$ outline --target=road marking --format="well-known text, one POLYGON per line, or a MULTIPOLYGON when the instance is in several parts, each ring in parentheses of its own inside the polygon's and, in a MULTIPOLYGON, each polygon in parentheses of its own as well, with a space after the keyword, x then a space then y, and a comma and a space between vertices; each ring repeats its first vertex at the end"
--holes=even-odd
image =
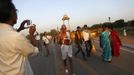
POLYGON ((126 49, 121 47, 121 50, 126 51, 130 53, 134 53, 134 51, 126 49))

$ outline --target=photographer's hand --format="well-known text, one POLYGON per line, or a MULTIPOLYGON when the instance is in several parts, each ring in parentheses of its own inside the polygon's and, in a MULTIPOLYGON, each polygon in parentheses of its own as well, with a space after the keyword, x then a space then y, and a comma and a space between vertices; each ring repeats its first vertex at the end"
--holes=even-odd
POLYGON ((17 31, 20 32, 20 31, 25 29, 25 26, 23 26, 27 23, 28 23, 29 20, 24 20, 21 24, 17 31))

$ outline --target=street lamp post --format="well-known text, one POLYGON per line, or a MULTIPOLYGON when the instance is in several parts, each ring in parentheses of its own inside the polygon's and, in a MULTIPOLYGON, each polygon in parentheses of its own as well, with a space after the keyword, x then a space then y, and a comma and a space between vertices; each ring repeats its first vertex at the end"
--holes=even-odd
POLYGON ((111 17, 108 17, 109 22, 111 22, 111 17))

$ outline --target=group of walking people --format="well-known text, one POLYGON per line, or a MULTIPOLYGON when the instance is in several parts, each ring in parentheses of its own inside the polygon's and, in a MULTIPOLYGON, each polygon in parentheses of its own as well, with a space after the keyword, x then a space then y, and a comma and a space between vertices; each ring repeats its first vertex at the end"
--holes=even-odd
POLYGON ((49 48, 51 40, 51 39, 48 34, 47 32, 41 33, 40 35, 37 31, 33 36, 35 37, 33 37, 34 39, 37 47, 38 47, 40 54, 40 55, 44 56, 45 55, 48 57, 50 53, 49 48))
MULTIPOLYGON (((68 30, 67 29, 66 25, 62 25, 60 31, 58 35, 58 43, 60 44, 61 48, 61 52, 64 65, 65 69, 65 72, 68 72, 67 65, 67 59, 69 59, 69 61, 72 65, 73 64, 72 61, 73 52, 72 49, 72 45, 73 41, 71 40, 70 31, 68 30)), ((92 47, 92 43, 91 39, 90 32, 88 29, 87 25, 84 25, 83 30, 82 29, 80 26, 78 26, 75 34, 75 38, 74 41, 78 48, 78 49, 74 55, 75 56, 80 52, 82 52, 83 58, 85 60, 86 60, 86 55, 87 55, 88 56, 90 56, 92 47), (83 42, 86 48, 85 48, 85 51, 84 50, 83 50, 82 46, 83 42), (85 52, 86 50, 86 54, 85 54, 85 52)), ((72 69, 73 71, 73 68, 72 69)), ((73 75, 73 72, 72 73, 73 75)))
MULTIPOLYGON (((110 62, 111 62, 112 58, 112 56, 114 56, 119 57, 120 55, 120 47, 122 44, 117 32, 111 27, 105 26, 104 25, 103 30, 100 34, 100 47, 103 49, 102 56, 103 61, 110 62)), ((77 30, 76 30, 74 35, 75 35, 74 43, 77 45, 77 51, 75 51, 74 56, 78 56, 76 55, 81 52, 82 56, 84 60, 87 60, 86 56, 90 56, 92 51, 94 47, 94 42, 93 37, 90 32, 90 31, 87 26, 88 25, 84 25, 82 29, 80 26, 77 26, 77 30), (84 46, 85 48, 82 47, 84 46)), ((65 72, 68 72, 67 67, 66 69, 67 63, 67 59, 69 58, 70 63, 72 64, 72 58, 73 54, 72 47, 73 41, 71 39, 70 32, 71 31, 67 30, 66 25, 62 25, 61 28, 61 29, 58 35, 58 43, 60 44, 61 48, 61 52, 64 65, 65 69, 65 72)))
POLYGON ((122 44, 117 32, 113 29, 113 27, 104 26, 103 29, 102 33, 100 35, 100 46, 103 50, 103 55, 102 53, 103 61, 110 62, 112 61, 112 56, 114 56, 119 57, 120 55, 120 47, 122 44))
POLYGON ((93 40, 90 32, 87 26, 88 25, 84 25, 83 30, 82 29, 80 26, 78 26, 75 34, 75 44, 77 45, 78 49, 74 55, 75 56, 80 52, 81 52, 84 60, 86 60, 86 55, 88 56, 92 55, 91 54, 92 44, 93 44, 92 40, 93 40), (82 45, 83 47, 83 43, 85 47, 85 51, 84 52, 82 45), (86 54, 84 53, 86 52, 86 54))
MULTIPOLYGON (((46 45, 47 51, 47 55, 48 57, 49 53, 48 47, 49 41, 47 37, 46 36, 46 32, 42 35, 45 37, 40 37, 34 35, 36 31, 36 25, 30 26, 29 30, 29 34, 30 42, 26 39, 27 38, 20 33, 19 33, 20 31, 25 29, 25 24, 29 23, 29 20, 24 20, 21 24, 20 26, 16 31, 13 27, 15 23, 16 25, 17 19, 17 10, 13 3, 12 4, 12 0, 0 0, 0 36, 1 34, 0 41, 0 75, 33 75, 31 74, 26 74, 26 70, 24 68, 26 67, 25 64, 26 61, 30 55, 39 53, 39 49, 38 49, 40 45, 39 44, 40 39, 42 39, 44 42, 45 47, 46 45)), ((103 50, 103 52, 102 56, 104 61, 106 61, 111 62, 112 56, 119 56, 120 54, 120 45, 122 45, 122 44, 118 36, 116 31, 113 30, 113 28, 104 27, 103 30, 103 31, 100 35, 100 46, 103 50)), ((78 49, 74 55, 75 56, 80 52, 81 52, 84 60, 86 60, 86 56, 90 56, 91 55, 91 51, 93 47, 93 42, 90 31, 88 29, 87 25, 84 25, 83 30, 79 25, 77 28, 75 35, 75 40, 74 40, 76 44, 78 49), (85 49, 84 51, 82 47, 84 43, 85 47, 85 49), (85 53, 86 51, 86 55, 85 53)), ((69 29, 68 31, 66 25, 62 25, 60 31, 58 35, 58 42, 60 45, 61 49, 62 59, 64 64, 65 70, 65 72, 68 72, 68 69, 66 68, 67 64, 67 59, 69 59, 69 61, 73 66, 72 61, 73 52, 72 49, 72 42, 70 34, 70 33, 69 29)), ((73 68, 71 71, 71 72, 72 75, 76 75, 73 72, 73 68)), ((71 67, 73 67, 72 65, 71 67)))

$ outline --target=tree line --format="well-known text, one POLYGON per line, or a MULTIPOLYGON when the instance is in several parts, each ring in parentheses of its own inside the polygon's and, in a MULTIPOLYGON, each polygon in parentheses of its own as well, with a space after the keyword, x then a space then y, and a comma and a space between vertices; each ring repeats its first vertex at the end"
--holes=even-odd
MULTIPOLYGON (((93 30, 94 31, 99 29, 97 28, 100 28, 106 25, 107 26, 111 26, 118 29, 123 29, 124 27, 128 28, 132 27, 130 28, 134 28, 134 20, 133 20, 126 22, 125 23, 124 19, 119 19, 121 20, 117 20, 114 22, 107 22, 99 24, 95 24, 90 27, 88 27, 89 30, 93 30)), ((56 36, 58 33, 59 32, 55 29, 51 29, 49 33, 49 35, 56 36)), ((82 27, 82 29, 83 29, 83 28, 82 27)))
POLYGON ((95 29, 93 28, 99 28, 106 25, 109 26, 113 26, 111 27, 117 28, 130 27, 134 27, 134 20, 133 20, 126 22, 125 23, 124 19, 119 19, 121 20, 117 20, 114 22, 107 22, 100 24, 95 24, 90 27, 91 28, 95 29))

